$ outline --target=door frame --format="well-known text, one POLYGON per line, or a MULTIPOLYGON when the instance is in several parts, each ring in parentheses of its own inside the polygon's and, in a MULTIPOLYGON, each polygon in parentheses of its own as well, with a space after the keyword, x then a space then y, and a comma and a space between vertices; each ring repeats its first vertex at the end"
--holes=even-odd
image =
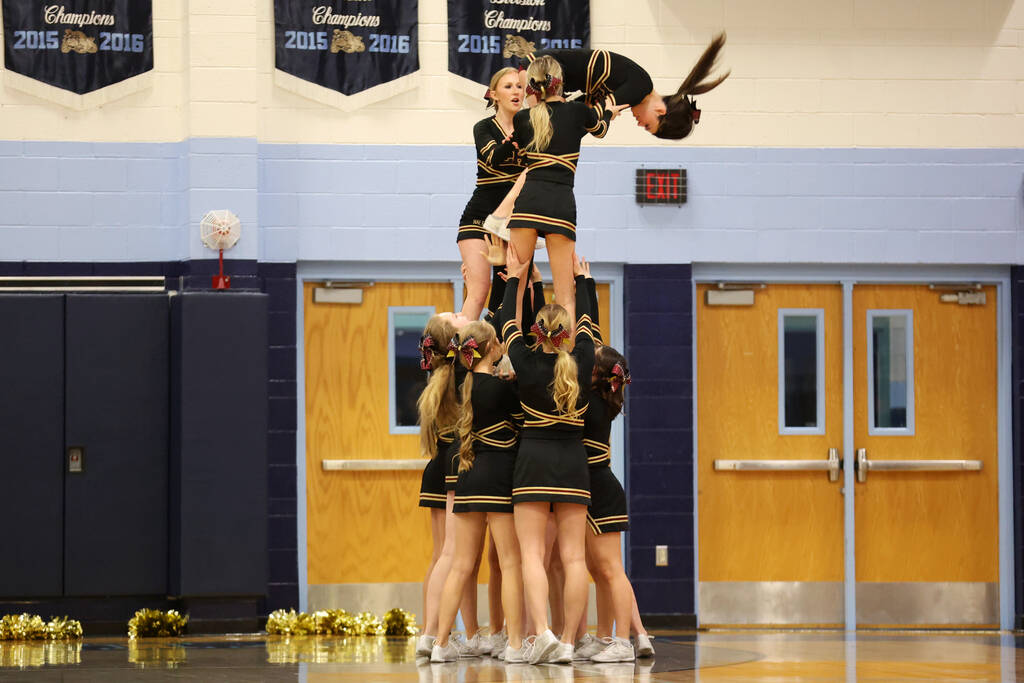
MULTIPOLYGON (((394 282, 447 282, 453 285, 453 301, 461 301, 463 294, 463 281, 459 274, 460 262, 387 262, 375 261, 355 262, 301 261, 296 264, 296 509, 299 611, 308 611, 309 596, 307 543, 306 486, 306 444, 304 290, 307 282, 362 282, 371 281, 394 282)), ((592 273, 597 281, 609 283, 609 321, 605 324, 611 332, 609 343, 619 349, 624 348, 623 265, 614 263, 592 263, 592 273)), ((624 483, 624 445, 625 437, 624 420, 615 420, 612 425, 611 438, 612 442, 611 465, 613 471, 624 483)), ((538 264, 547 264, 546 254, 542 250, 538 255, 538 264)))
MULTIPOLYGON (((915 284, 976 282, 997 287, 998 414, 998 506, 999 626, 1004 631, 1014 627, 1015 594, 1013 544, 1014 540, 1011 386, 1012 357, 1011 338, 1010 266, 984 265, 937 265, 757 264, 730 263, 726 264, 693 264, 692 298, 697 306, 697 284, 724 282, 763 282, 773 284, 832 284, 841 286, 843 295, 843 490, 853 490, 855 481, 854 464, 853 341, 853 287, 857 284, 915 284)), ((844 610, 846 631, 856 631, 855 498, 844 494, 844 610)), ((697 622, 700 626, 698 594, 699 588, 698 483, 698 386, 694 381, 692 401, 693 408, 694 600, 697 622)), ((692 318, 692 360, 694 376, 697 368, 697 310, 692 318)))

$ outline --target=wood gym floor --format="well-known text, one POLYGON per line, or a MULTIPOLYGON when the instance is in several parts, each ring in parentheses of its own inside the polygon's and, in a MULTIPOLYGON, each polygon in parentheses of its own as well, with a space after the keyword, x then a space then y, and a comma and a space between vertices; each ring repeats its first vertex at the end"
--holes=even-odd
POLYGON ((0 681, 181 681, 228 682, 281 681, 365 683, 481 683, 542 680, 599 682, 774 681, 1016 681, 1018 668, 1024 673, 1024 635, 989 632, 863 632, 848 636, 841 632, 803 631, 747 631, 713 632, 676 631, 659 633, 655 641, 657 657, 632 664, 506 665, 492 659, 474 659, 441 665, 415 660, 413 638, 273 637, 246 635, 153 639, 131 642, 121 638, 89 638, 77 643, 0 643, 0 681))

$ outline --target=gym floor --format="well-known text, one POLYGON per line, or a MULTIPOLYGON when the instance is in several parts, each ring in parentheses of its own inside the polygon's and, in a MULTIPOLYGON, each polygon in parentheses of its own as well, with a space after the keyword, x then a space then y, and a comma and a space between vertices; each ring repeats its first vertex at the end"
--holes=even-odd
POLYGON ((848 636, 840 632, 806 631, 741 631, 719 632, 669 631, 657 633, 655 659, 621 664, 505 665, 488 657, 438 665, 414 658, 414 638, 374 637, 289 637, 254 635, 205 636, 129 641, 123 638, 87 638, 76 643, 0 642, 0 681, 167 681, 244 682, 257 681, 430 682, 457 683, 550 680, 605 682, 752 681, 1014 681, 1024 668, 1022 635, 987 632, 863 632, 848 636))

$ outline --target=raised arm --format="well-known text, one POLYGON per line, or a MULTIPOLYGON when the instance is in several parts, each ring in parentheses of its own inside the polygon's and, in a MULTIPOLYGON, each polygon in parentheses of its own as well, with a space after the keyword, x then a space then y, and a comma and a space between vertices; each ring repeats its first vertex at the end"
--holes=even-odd
POLYGON ((600 326, 599 311, 599 306, 595 280, 589 276, 585 276, 586 287, 589 300, 589 307, 592 323, 592 331, 594 335, 595 342, 602 345, 604 344, 600 326))
POLYGON ((590 313, 590 299, 585 277, 579 272, 575 278, 576 290, 576 310, 577 318, 573 354, 577 361, 581 387, 589 387, 594 363, 595 344, 590 313))

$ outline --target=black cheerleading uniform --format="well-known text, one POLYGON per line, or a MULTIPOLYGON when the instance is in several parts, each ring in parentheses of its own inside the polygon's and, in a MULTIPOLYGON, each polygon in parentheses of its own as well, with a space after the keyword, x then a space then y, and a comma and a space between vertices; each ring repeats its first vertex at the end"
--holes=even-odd
MULTIPOLYGON (((583 415, 571 416, 558 412, 549 387, 553 379, 557 354, 529 350, 514 317, 518 278, 509 278, 502 308, 502 331, 519 385, 519 395, 525 418, 515 465, 512 496, 513 503, 536 501, 564 502, 587 505, 591 501, 587 454, 582 442, 583 415)), ((577 364, 580 395, 576 408, 585 413, 594 360, 594 347, 590 321, 588 298, 582 276, 577 278, 576 309, 578 318, 575 346, 572 352, 577 364)))
POLYGON ((494 115, 474 124, 473 132, 477 155, 477 174, 476 187, 460 219, 457 241, 468 239, 484 239, 488 233, 481 227, 485 218, 497 208, 511 189, 524 167, 512 142, 503 142, 508 135, 498 122, 494 115))
MULTIPOLYGON (((614 417, 608 404, 599 396, 592 393, 588 408, 584 416, 583 444, 587 452, 591 487, 591 501, 588 511, 588 525, 594 534, 627 531, 629 527, 626 496, 622 486, 610 468, 610 430, 614 417)), ((593 330, 598 344, 603 344, 600 329, 600 321, 595 279, 587 278, 586 282, 593 320, 593 330)))
POLYGON ((528 151, 527 147, 534 137, 528 110, 516 113, 513 140, 518 144, 521 156, 526 162, 529 173, 518 197, 508 224, 510 230, 528 228, 536 230, 540 235, 559 234, 575 241, 576 225, 576 206, 573 187, 581 140, 588 133, 601 138, 607 132, 612 113, 599 105, 593 108, 579 102, 546 102, 550 111, 553 133, 550 143, 544 151, 528 151))
POLYGON ((643 101, 654 89, 653 82, 648 72, 630 59, 620 54, 603 50, 573 49, 538 50, 520 65, 524 68, 537 57, 547 55, 553 57, 563 67, 563 92, 583 91, 586 104, 603 104, 609 97, 613 105, 627 104, 633 107, 643 101))
MULTIPOLYGON (((459 440, 455 432, 451 432, 451 439, 446 445, 446 451, 438 450, 438 457, 443 457, 445 464, 445 474, 444 479, 445 491, 454 491, 458 480, 458 460, 459 440)), ((468 371, 457 358, 452 359, 454 367, 455 391, 457 397, 461 395, 461 388, 468 371)))
POLYGON ((429 460, 422 475, 419 499, 419 507, 446 509, 446 490, 445 485, 446 465, 445 456, 450 446, 454 441, 454 432, 447 432, 439 435, 437 442, 437 454, 429 460))
POLYGON ((473 464, 470 469, 459 473, 455 493, 454 512, 482 511, 512 513, 512 500, 513 478, 519 432, 524 419, 516 384, 485 373, 474 373, 472 394, 473 424, 471 434, 474 456, 473 464))

